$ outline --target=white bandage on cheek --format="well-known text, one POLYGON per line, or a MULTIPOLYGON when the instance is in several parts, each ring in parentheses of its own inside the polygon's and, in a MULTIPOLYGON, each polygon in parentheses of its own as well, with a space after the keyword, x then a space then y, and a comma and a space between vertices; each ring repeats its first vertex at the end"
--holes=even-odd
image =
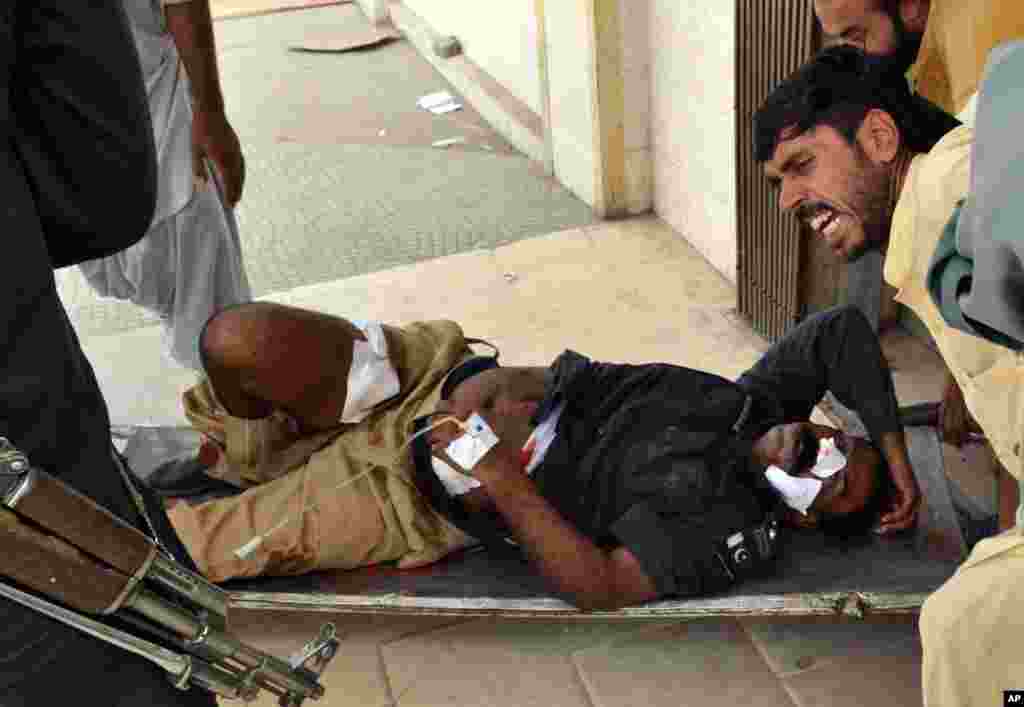
POLYGON ((780 494, 787 505, 802 514, 806 514, 807 510, 821 491, 824 482, 817 479, 793 477, 777 466, 769 466, 765 472, 766 478, 773 488, 780 494))
POLYGON ((481 483, 476 479, 458 471, 442 460, 435 457, 432 460, 433 470, 450 496, 456 496, 461 495, 481 486, 481 483))
POLYGON ((836 446, 834 440, 830 438, 824 438, 820 440, 817 460, 810 472, 816 477, 822 479, 826 479, 830 478, 845 467, 847 463, 847 458, 836 446))
POLYGON ((357 423, 365 419, 375 406, 397 395, 400 390, 400 383, 396 372, 388 357, 387 343, 381 324, 376 321, 357 324, 366 336, 366 341, 356 340, 353 345, 353 357, 348 376, 346 398, 340 422, 350 424, 357 423))
POLYGON ((449 457, 465 471, 471 471, 482 458, 498 443, 499 439, 486 422, 478 413, 473 413, 463 426, 464 433, 447 445, 445 451, 449 457))

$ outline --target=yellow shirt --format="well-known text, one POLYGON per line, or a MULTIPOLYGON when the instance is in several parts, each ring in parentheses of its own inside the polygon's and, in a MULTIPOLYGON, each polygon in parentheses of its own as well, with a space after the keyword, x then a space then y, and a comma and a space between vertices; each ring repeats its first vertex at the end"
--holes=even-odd
POLYGON ((894 214, 884 269, 885 280, 898 290, 896 299, 912 309, 927 327, 948 367, 962 389, 968 407, 987 436, 1004 467, 1019 481, 1023 480, 1021 455, 1024 442, 1024 356, 998 345, 947 326, 925 287, 927 269, 937 243, 956 203, 966 195, 969 187, 970 153, 974 133, 968 126, 962 126, 950 132, 928 154, 916 157, 912 163, 894 214))
POLYGON ((918 93, 950 113, 956 114, 963 110, 976 90, 981 79, 988 55, 992 48, 1008 40, 1024 38, 1024 0, 932 0, 921 47, 912 74, 918 93))

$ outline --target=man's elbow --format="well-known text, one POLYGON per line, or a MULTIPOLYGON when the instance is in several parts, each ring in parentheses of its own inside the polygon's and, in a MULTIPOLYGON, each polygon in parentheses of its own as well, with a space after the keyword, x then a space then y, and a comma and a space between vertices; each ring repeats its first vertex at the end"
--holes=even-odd
POLYGON ((568 599, 576 608, 585 613, 598 612, 614 612, 630 604, 622 598, 607 593, 597 592, 583 592, 572 596, 568 599))
POLYGON ((638 605, 657 598, 657 592, 652 590, 632 591, 613 583, 591 583, 585 588, 570 594, 567 600, 580 610, 584 612, 613 612, 628 607, 638 605))

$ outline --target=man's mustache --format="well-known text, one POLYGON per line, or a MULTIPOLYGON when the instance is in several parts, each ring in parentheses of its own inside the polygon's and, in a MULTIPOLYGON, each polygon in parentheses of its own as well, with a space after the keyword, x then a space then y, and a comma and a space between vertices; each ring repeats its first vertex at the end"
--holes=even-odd
POLYGON ((835 212, 836 210, 826 202, 820 201, 814 201, 812 202, 805 202, 798 207, 795 212, 796 217, 802 221, 808 222, 821 212, 824 211, 835 212))

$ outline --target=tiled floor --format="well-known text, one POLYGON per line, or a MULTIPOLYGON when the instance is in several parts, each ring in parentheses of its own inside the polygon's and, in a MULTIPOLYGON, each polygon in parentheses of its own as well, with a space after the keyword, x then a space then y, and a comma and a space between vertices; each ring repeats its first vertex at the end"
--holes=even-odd
MULTIPOLYGON (((820 623, 508 621, 486 619, 400 618, 348 615, 249 612, 232 615, 232 628, 256 645, 285 655, 312 635, 321 621, 334 620, 344 636, 341 651, 325 675, 325 707, 348 705, 542 707, 797 705, 918 705, 920 650, 914 623, 820 623)), ((604 360, 676 362, 734 376, 751 364, 766 345, 735 315, 735 291, 685 240, 654 217, 582 228, 340 281, 310 286, 267 298, 354 317, 371 317, 393 322, 442 317, 459 320, 470 334, 495 341, 505 362, 546 363, 567 346, 604 360)), ((159 331, 152 328, 84 340, 110 404, 114 422, 181 422, 178 395, 191 376, 170 369, 161 356, 159 331)), ((895 336, 885 341, 903 403, 935 398, 938 388, 934 354, 907 337, 895 336)), ((275 703, 267 696, 258 705, 275 703)))
MULTIPOLYGON (((639 623, 609 622, 580 623, 421 619, 245 612, 233 616, 233 627, 245 640, 285 654, 313 634, 324 620, 334 620, 345 637, 340 652, 322 679, 328 693, 321 704, 417 707, 452 705, 506 707, 606 707, 641 705, 652 707, 813 706, 920 705, 920 650, 913 621, 889 624, 795 623, 754 623, 711 621, 639 623)), ((270 707, 274 700, 263 696, 257 707, 270 707)))

